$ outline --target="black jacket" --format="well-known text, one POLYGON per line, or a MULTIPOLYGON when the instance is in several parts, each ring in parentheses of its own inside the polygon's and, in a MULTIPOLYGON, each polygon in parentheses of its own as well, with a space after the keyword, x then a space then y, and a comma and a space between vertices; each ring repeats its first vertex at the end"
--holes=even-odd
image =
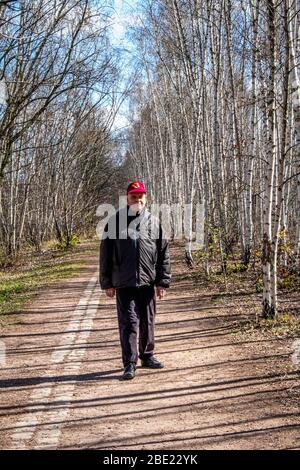
POLYGON ((121 209, 113 216, 109 220, 105 227, 100 248, 100 285, 102 289, 111 288, 136 287, 150 285, 154 285, 164 287, 169 287, 171 277, 170 266, 170 260, 167 240, 164 237, 161 225, 157 218, 153 217, 148 210, 144 207, 139 216, 127 216, 127 223, 122 221, 126 220, 126 210, 128 212, 128 206, 121 209))

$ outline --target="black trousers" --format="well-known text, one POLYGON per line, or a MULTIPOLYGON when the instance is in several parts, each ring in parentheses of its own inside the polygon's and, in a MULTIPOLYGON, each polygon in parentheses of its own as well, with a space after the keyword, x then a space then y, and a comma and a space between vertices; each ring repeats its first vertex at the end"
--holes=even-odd
POLYGON ((133 287, 116 289, 117 308, 118 316, 120 339, 122 351, 122 359, 125 368, 131 362, 137 363, 139 356, 142 360, 151 357, 154 353, 154 347, 155 343, 154 336, 154 327, 156 307, 155 286, 144 286, 142 287, 133 287))

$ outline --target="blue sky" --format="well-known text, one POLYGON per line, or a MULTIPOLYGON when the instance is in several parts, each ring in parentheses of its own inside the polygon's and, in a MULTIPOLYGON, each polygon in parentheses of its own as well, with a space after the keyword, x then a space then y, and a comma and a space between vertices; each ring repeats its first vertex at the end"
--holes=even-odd
POLYGON ((127 28, 134 24, 137 18, 138 14, 138 6, 139 0, 114 0, 114 7, 115 13, 114 17, 113 34, 113 40, 114 44, 126 47, 130 47, 130 43, 128 41, 125 37, 126 32, 127 28))
MULTIPOLYGON (((124 87, 129 77, 133 69, 132 66, 134 58, 134 47, 126 35, 130 27, 137 23, 139 19, 139 10, 138 5, 140 0, 114 0, 114 8, 115 12, 112 19, 112 27, 111 40, 113 46, 119 49, 122 58, 121 61, 121 65, 124 87)), ((114 124, 113 129, 118 130, 129 125, 126 115, 128 114, 128 107, 126 102, 124 102, 120 109, 119 113, 114 124)))

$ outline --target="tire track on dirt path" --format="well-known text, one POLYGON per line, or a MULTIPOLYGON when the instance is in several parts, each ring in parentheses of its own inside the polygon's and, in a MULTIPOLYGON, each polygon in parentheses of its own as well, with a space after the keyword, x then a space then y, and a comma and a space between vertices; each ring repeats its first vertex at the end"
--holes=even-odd
POLYGON ((96 272, 89 282, 74 312, 73 316, 62 335, 58 345, 54 350, 50 359, 50 366, 45 375, 50 377, 55 376, 58 372, 64 376, 73 375, 75 379, 70 383, 61 385, 54 383, 33 391, 29 400, 29 406, 32 405, 33 413, 17 422, 15 430, 12 435, 12 448, 25 449, 30 441, 34 440, 36 449, 56 448, 60 434, 60 426, 55 425, 51 426, 51 419, 57 420, 58 414, 60 418, 66 419, 68 414, 68 408, 53 411, 51 415, 47 414, 48 425, 46 430, 37 430, 36 427, 44 421, 44 412, 47 407, 48 400, 62 400, 69 403, 72 398, 76 380, 76 375, 80 369, 81 365, 81 360, 85 353, 85 348, 81 346, 87 343, 93 324, 93 320, 97 311, 100 298, 100 288, 96 285, 98 277, 96 272), (34 403, 44 401, 44 405, 38 411, 34 411, 34 403), (65 359, 69 361, 69 365, 62 365, 65 359), (75 346, 80 344, 80 350, 75 346))
MULTIPOLYGON (((72 256, 78 262, 84 263, 78 274, 55 282, 41 290, 35 298, 27 304, 21 312, 15 312, 9 324, 1 330, 1 339, 6 348, 6 360, 0 371, 0 449, 44 448, 45 442, 41 430, 45 429, 48 419, 49 403, 53 398, 58 399, 71 400, 75 382, 79 372, 92 326, 99 304, 100 289, 97 284, 98 280, 98 241, 86 244, 89 252, 84 251, 86 246, 80 247, 84 250, 72 256)), ((53 444, 58 441, 60 429, 56 426, 49 435, 53 444)), ((63 413, 67 418, 67 411, 63 413)))

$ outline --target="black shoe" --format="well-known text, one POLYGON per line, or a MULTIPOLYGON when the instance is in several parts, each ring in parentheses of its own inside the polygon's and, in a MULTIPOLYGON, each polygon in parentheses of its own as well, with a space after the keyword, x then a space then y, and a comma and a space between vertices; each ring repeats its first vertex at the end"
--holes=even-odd
POLYGON ((142 367, 156 369, 161 369, 165 366, 154 357, 152 356, 148 358, 141 361, 141 363, 142 367))
POLYGON ((134 363, 130 363, 124 368, 124 372, 122 378, 124 380, 130 380, 134 378, 135 376, 136 364, 134 363))

